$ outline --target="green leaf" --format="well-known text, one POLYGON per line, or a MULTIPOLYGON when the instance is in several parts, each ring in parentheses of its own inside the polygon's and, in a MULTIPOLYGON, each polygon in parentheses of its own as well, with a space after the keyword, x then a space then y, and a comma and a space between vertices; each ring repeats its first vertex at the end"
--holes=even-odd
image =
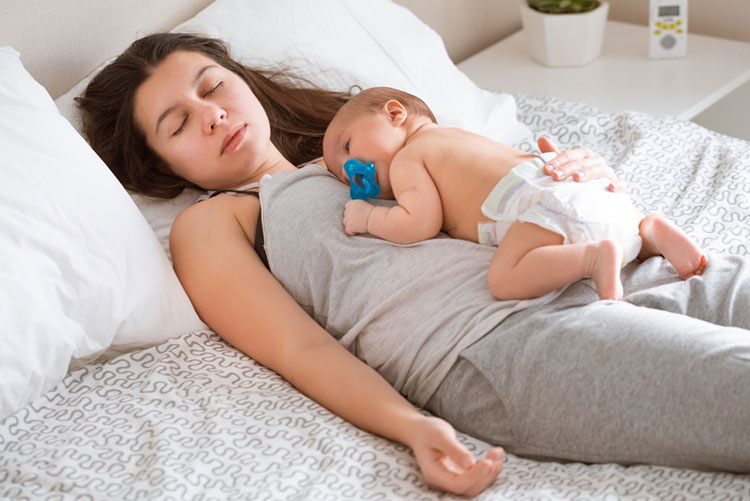
POLYGON ((527 0, 529 7, 543 13, 555 14, 576 13, 581 13, 589 11, 599 6, 600 0, 527 0))

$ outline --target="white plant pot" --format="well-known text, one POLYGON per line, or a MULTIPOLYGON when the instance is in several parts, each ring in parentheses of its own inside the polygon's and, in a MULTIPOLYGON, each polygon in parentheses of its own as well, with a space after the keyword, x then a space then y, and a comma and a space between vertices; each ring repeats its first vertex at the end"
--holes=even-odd
POLYGON ((609 6, 606 1, 602 1, 598 7, 585 13, 565 14, 545 14, 530 8, 525 0, 520 5, 521 17, 530 56, 536 61, 547 66, 583 66, 600 56, 609 6))

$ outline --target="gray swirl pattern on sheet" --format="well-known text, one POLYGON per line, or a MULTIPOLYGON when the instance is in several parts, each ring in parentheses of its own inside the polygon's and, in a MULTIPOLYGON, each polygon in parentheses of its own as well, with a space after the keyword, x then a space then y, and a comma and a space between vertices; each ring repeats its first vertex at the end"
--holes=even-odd
MULTIPOLYGON (((645 212, 661 212, 668 216, 698 241, 707 252, 748 255, 750 238, 750 159, 750 143, 707 130, 691 122, 668 117, 635 112, 608 113, 589 105, 540 96, 518 95, 519 118, 530 127, 536 136, 548 135, 563 148, 588 147, 604 157, 620 177, 628 182, 628 190, 637 206, 645 212)), ((535 150, 537 146, 528 140, 516 146, 525 150, 535 150)))
MULTIPOLYGON (((56 388, 0 423, 0 499, 41 500, 73 499, 254 500, 408 500, 459 499, 430 490, 422 480, 411 452, 403 446, 361 431, 299 393, 283 379, 232 348, 210 331, 189 334, 154 347, 76 369, 56 388)), ((721 136, 687 122, 636 113, 608 114, 589 106, 548 97, 518 96, 520 118, 538 135, 547 134, 565 147, 587 146, 600 153, 627 183, 637 205, 647 211, 661 211, 673 218, 709 251, 748 254, 750 210, 750 143, 721 136)), ((750 477, 649 466, 590 465, 541 462, 509 456, 499 480, 478 499, 569 500, 629 499, 741 500, 750 498, 750 477)), ((483 454, 490 446, 463 434, 459 437, 474 453, 483 454)), ((519 146, 530 151, 536 146, 528 140, 519 146)))
MULTIPOLYGON (((124 355, 106 363, 89 365, 69 374, 60 386, 0 424, 0 497, 6 499, 162 499, 170 500, 297 499, 331 500, 454 499, 430 490, 423 482, 408 448, 358 430, 299 393, 280 377, 228 346, 212 332, 196 332, 144 351, 124 355)), ((666 499, 678 493, 679 499, 739 499, 750 490, 750 480, 736 475, 643 466, 565 464, 535 461, 509 456, 502 476, 480 499, 666 499)), ((460 437, 472 451, 482 454, 489 446, 467 436, 460 437)))

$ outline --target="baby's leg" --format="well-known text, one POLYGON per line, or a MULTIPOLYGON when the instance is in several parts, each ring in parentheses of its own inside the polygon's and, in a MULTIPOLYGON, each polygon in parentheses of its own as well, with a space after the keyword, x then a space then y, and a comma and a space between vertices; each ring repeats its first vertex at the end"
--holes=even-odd
POLYGON ((488 279, 491 291, 497 299, 524 299, 538 297, 582 278, 591 277, 595 281, 600 299, 621 299, 623 291, 620 276, 620 267, 624 251, 609 240, 591 243, 567 244, 563 245, 563 236, 531 223, 514 222, 499 244, 490 266, 488 279))
POLYGON ((707 258, 693 241, 681 230, 663 216, 656 214, 650 214, 642 219, 639 226, 639 230, 643 243, 642 248, 638 257, 642 260, 662 254, 672 265, 676 270, 681 278, 686 279, 694 275, 701 275, 708 262, 707 258))

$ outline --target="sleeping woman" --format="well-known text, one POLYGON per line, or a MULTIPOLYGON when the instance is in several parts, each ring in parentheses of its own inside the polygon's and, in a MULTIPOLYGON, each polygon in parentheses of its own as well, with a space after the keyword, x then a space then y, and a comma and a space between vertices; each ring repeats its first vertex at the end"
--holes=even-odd
MULTIPOLYGON (((232 61, 225 45, 216 40, 185 34, 157 34, 138 40, 94 78, 79 101, 89 142, 128 190, 170 199, 187 187, 206 189, 210 197, 182 212, 173 225, 170 242, 176 272, 201 318, 230 344, 281 375, 302 392, 360 428, 410 446, 427 483, 442 490, 474 496, 492 484, 502 469, 503 449, 497 446, 477 461, 457 439, 454 427, 523 456, 591 462, 645 463, 740 471, 750 471, 750 308, 750 262, 717 257, 702 276, 683 281, 658 257, 623 269, 624 302, 601 301, 589 283, 576 283, 547 305, 528 301, 495 301, 485 281, 492 249, 464 241, 442 237, 411 245, 398 245, 372 238, 346 236, 339 220, 350 191, 313 159, 322 155, 322 138, 327 124, 349 95, 294 84, 287 74, 277 79, 232 61), (424 416, 414 404, 441 417, 424 416)), ((555 179, 608 177, 621 186, 603 159, 583 148, 559 153, 555 179)), ((540 139, 539 150, 559 152, 549 140, 540 139)))

